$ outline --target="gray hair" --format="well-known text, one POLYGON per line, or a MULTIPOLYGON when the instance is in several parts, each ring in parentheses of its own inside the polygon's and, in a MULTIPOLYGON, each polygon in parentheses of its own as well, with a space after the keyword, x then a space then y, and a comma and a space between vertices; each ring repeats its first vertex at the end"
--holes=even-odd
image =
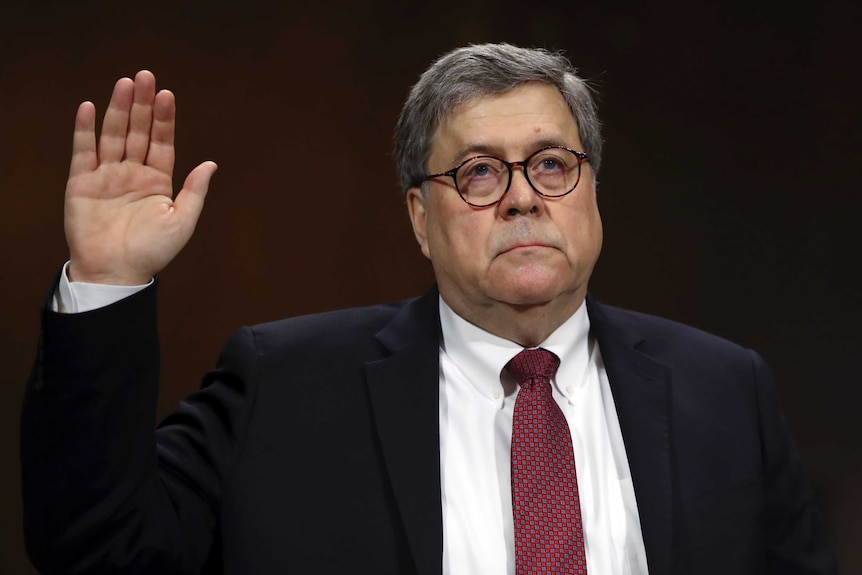
POLYGON ((403 191, 415 186, 417 181, 426 175, 433 137, 442 120, 459 106, 477 97, 504 94, 528 82, 542 82, 555 86, 561 93, 577 124, 584 152, 588 154, 593 176, 597 175, 601 161, 602 143, 600 125, 590 87, 578 76, 570 61, 561 53, 552 53, 544 49, 518 47, 508 44, 483 44, 459 48, 444 55, 434 62, 413 87, 403 107, 396 127, 394 139, 394 152, 400 185, 403 191))

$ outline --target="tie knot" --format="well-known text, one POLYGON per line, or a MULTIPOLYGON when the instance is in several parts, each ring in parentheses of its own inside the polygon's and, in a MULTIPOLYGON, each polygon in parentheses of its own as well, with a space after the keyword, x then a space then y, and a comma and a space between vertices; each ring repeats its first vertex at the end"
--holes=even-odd
POLYGON ((549 382, 554 375, 560 363, 560 359, 553 353, 542 348, 526 349, 519 353, 506 364, 505 368, 521 387, 540 379, 549 382))

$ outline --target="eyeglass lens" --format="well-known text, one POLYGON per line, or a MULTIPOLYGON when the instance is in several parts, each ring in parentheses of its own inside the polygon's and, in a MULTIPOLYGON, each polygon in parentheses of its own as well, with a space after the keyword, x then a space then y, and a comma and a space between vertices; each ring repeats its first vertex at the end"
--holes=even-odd
MULTIPOLYGON (((577 185, 580 171, 580 160, 574 153, 562 148, 543 149, 526 159, 525 176, 534 189, 543 195, 552 197, 566 195, 577 185)), ((501 159, 487 156, 481 156, 468 161, 459 168, 456 177, 456 185, 463 198, 472 204, 486 204, 495 202, 503 196, 509 186, 510 170, 501 159)))

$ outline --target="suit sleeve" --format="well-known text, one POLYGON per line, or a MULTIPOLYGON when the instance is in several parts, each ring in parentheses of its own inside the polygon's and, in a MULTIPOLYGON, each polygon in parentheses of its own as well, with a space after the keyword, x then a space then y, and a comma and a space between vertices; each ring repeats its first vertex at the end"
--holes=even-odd
POLYGON ((764 361, 755 352, 750 352, 755 377, 764 466, 766 507, 764 522, 767 551, 767 573, 778 575, 832 575, 838 572, 837 564, 809 485, 805 478, 800 459, 778 405, 772 376, 764 361))
POLYGON ((26 545, 33 564, 43 573, 198 573, 206 560, 218 529, 219 503, 233 464, 241 445, 254 400, 250 391, 256 378, 255 344, 250 330, 239 331, 226 346, 218 367, 205 378, 202 389, 188 399, 156 431, 155 424, 159 371, 155 285, 105 308, 69 316, 42 309, 42 330, 36 362, 26 389, 21 425, 22 488, 26 545))

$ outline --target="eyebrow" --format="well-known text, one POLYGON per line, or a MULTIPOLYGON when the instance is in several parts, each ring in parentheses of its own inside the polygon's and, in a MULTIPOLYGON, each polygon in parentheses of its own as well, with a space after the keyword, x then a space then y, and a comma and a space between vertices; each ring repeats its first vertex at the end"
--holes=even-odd
MULTIPOLYGON (((470 157, 478 155, 489 155, 501 158, 505 155, 504 150, 500 147, 495 145, 483 143, 475 143, 462 147, 451 159, 448 165, 454 165, 470 157)), ((570 147, 567 143, 561 140, 548 138, 535 141, 529 146, 534 152, 540 149, 548 147, 570 147)))

